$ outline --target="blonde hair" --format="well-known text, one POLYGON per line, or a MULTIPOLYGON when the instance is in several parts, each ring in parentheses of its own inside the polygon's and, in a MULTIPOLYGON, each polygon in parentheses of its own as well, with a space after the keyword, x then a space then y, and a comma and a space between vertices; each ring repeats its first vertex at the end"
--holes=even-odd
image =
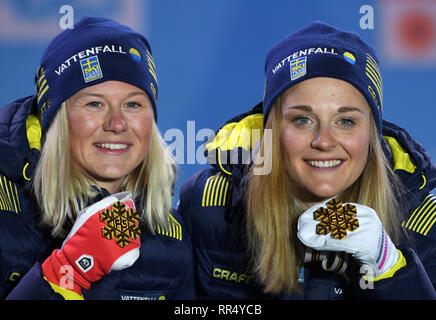
MULTIPOLYGON (((263 164, 254 164, 249 172, 246 198, 248 247, 251 254, 254 271, 260 282, 264 287, 265 292, 274 293, 286 292, 291 293, 299 291, 297 277, 302 261, 298 252, 303 249, 296 235, 298 217, 305 211, 304 204, 298 202, 295 196, 296 188, 286 169, 284 154, 280 137, 280 132, 282 117, 280 98, 274 105, 269 117, 265 129, 272 129, 272 157, 264 157, 264 141, 262 141, 258 155, 267 161, 271 161, 271 173, 267 175, 253 175, 254 168, 263 164)), ((371 118, 371 132, 369 153, 366 165, 361 175, 354 184, 342 193, 339 197, 343 202, 352 202, 362 204, 373 208, 377 213, 386 230, 394 242, 399 238, 399 219, 396 213, 401 212, 401 208, 395 196, 400 188, 398 180, 394 174, 382 149, 374 120, 371 118)))
MULTIPOLYGON (((64 229, 70 212, 70 200, 75 199, 80 209, 87 205, 89 200, 96 195, 97 191, 92 188, 92 180, 74 166, 70 159, 68 123, 66 109, 66 103, 64 102, 57 113, 47 133, 41 152, 41 156, 36 168, 33 183, 33 188, 39 205, 42 211, 42 221, 51 227, 53 236, 64 236, 68 230, 64 229)), ((156 226, 166 227, 168 215, 171 208, 174 182, 176 170, 176 164, 172 154, 168 152, 166 145, 154 121, 153 120, 151 142, 148 154, 142 163, 124 179, 121 189, 132 192, 134 199, 139 199, 140 215, 141 220, 153 234, 156 226)))

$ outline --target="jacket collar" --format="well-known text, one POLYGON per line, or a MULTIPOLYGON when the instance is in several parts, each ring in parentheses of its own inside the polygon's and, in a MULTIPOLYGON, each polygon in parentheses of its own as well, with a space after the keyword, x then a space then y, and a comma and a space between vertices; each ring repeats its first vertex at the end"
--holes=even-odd
POLYGON ((15 101, 0 109, 0 150, 2 150, 2 157, 0 157, 0 171, 9 178, 15 181, 30 181, 33 175, 33 171, 39 158, 40 151, 38 147, 41 143, 37 144, 35 140, 41 140, 41 132, 39 122, 39 117, 36 111, 36 96, 30 96, 15 101), (31 114, 35 111, 35 115, 31 114))

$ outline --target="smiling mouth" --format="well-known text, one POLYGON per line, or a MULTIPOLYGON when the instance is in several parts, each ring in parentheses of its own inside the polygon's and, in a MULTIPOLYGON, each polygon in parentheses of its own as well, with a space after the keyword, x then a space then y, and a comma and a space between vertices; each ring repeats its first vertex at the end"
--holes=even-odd
POLYGON ((332 160, 322 161, 310 160, 306 160, 306 164, 307 162, 311 167, 322 168, 331 168, 339 166, 344 161, 342 160, 332 160))
POLYGON ((126 144, 118 144, 108 143, 104 143, 102 144, 95 144, 96 147, 112 150, 118 150, 127 149, 128 147, 128 145, 126 144))

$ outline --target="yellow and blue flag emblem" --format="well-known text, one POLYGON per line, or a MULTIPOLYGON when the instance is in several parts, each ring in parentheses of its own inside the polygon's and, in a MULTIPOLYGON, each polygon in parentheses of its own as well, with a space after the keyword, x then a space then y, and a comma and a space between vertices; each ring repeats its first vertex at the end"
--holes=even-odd
POLYGON ((93 56, 80 60, 80 64, 82 69, 83 76, 86 83, 92 81, 99 79, 103 77, 102 71, 100 66, 99 61, 97 56, 93 56))
POLYGON ((138 50, 134 48, 130 48, 129 52, 132 58, 134 58, 135 61, 140 62, 141 60, 141 56, 138 50))
POLYGON ((356 63, 356 59, 354 55, 352 53, 348 52, 344 52, 343 55, 346 61, 350 63, 350 64, 354 64, 356 63))
POLYGON ((305 55, 304 57, 300 57, 296 59, 291 60, 290 65, 291 80, 295 80, 302 76, 304 76, 306 73, 307 58, 305 55))

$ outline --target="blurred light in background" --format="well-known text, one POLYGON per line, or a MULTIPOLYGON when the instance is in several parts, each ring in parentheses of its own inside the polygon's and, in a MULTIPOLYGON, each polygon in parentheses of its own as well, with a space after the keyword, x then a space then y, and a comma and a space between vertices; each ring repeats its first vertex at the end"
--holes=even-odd
POLYGON ((420 66, 436 65, 436 0, 382 0, 380 8, 381 12, 381 26, 380 39, 382 44, 381 49, 381 53, 386 64, 393 66, 397 65, 420 66))

